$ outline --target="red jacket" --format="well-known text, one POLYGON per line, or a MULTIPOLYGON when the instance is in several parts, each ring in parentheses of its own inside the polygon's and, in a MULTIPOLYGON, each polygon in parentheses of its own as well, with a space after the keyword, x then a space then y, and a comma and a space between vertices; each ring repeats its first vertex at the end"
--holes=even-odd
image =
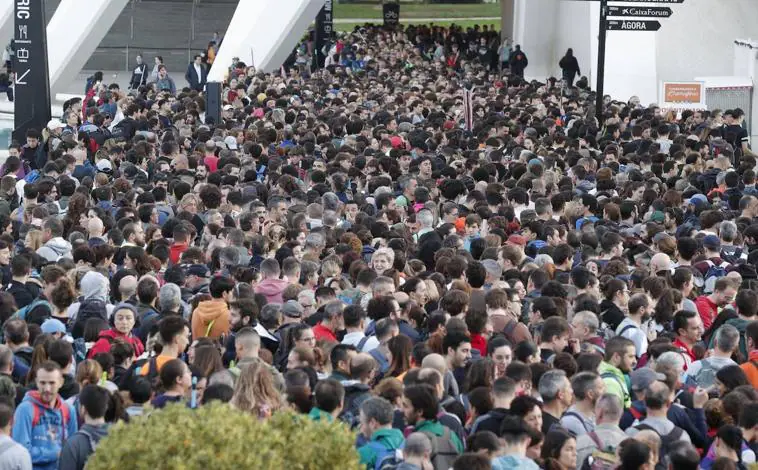
POLYGON ((718 315, 718 306, 709 299, 707 294, 696 298, 695 303, 702 321, 704 329, 708 330, 711 326, 714 320, 718 315))
POLYGON ((487 357, 487 341, 482 334, 472 334, 471 337, 471 347, 480 351, 482 357, 487 357))
POLYGON ((135 357, 138 357, 144 353, 144 347, 140 339, 132 335, 124 335, 111 327, 111 329, 100 332, 98 341, 95 343, 89 351, 87 356, 89 359, 93 358, 96 354, 101 353, 110 352, 111 344, 117 339, 121 339, 131 344, 135 351, 135 357))
POLYGON ((335 333, 324 325, 320 323, 312 329, 315 337, 317 341, 325 339, 331 342, 337 342, 337 339, 335 333))
POLYGON ((170 252, 169 259, 172 264, 178 264, 180 260, 181 254, 187 250, 190 244, 186 243, 178 243, 174 242, 170 247, 170 252))

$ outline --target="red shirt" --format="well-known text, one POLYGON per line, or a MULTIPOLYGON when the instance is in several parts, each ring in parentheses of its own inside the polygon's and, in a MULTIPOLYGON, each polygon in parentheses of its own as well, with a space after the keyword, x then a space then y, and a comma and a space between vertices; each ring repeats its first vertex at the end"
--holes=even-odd
POLYGON ((169 259, 172 264, 178 264, 182 253, 188 249, 189 245, 188 243, 176 243, 176 242, 170 246, 170 254, 169 259))
POLYGON ((472 348, 479 350, 483 358, 487 356, 487 342, 483 335, 479 334, 471 334, 471 344, 472 348))
POLYGON ((717 316, 718 314, 718 306, 710 300, 709 296, 705 295, 696 298, 695 303, 703 323, 704 329, 708 330, 717 316))
POLYGON ((219 158, 211 155, 206 155, 203 160, 206 166, 207 164, 210 173, 213 173, 217 171, 217 169, 219 158))
POLYGON ((696 360, 697 360, 691 348, 688 346, 677 337, 673 342, 673 346, 678 347, 682 354, 685 360, 684 370, 687 370, 690 364, 696 360))
POLYGON ((333 331, 321 323, 320 323, 312 329, 315 337, 316 341, 322 340, 326 340, 332 342, 337 342, 337 339, 333 331))

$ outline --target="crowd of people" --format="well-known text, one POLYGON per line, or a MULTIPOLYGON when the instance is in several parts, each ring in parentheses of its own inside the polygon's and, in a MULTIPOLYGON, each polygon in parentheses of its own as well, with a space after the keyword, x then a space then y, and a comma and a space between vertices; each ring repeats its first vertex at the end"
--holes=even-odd
MULTIPOLYGON (((158 87, 166 67, 151 81, 141 60, 128 90, 94 80, 86 98, 67 101, 64 116, 12 146, 0 172, 0 321, 0 469, 81 469, 114 422, 140 419, 167 406, 197 407, 219 400, 260 421, 288 408, 312 420, 340 421, 356 432, 356 450, 368 470, 528 469, 561 470, 741 469, 755 462, 758 434, 758 197, 755 154, 750 150, 742 109, 679 112, 607 98, 598 121, 587 85, 523 80, 526 57, 519 47, 501 55, 495 30, 410 26, 393 31, 367 26, 337 37, 324 67, 311 71, 312 45, 304 42, 281 73, 267 74, 236 61, 225 80, 221 120, 209 119, 202 87, 158 87), (464 88, 472 91, 470 120, 466 119, 464 88), (498 67, 498 58, 519 60, 519 66, 498 67)), ((580 70, 569 53, 561 65, 568 83, 580 70)))

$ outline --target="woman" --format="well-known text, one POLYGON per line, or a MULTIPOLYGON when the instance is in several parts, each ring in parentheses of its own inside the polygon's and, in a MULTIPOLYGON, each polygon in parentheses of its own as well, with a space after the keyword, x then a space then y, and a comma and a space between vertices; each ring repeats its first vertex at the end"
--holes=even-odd
POLYGON ((629 438, 620 443, 618 450, 618 457, 620 463, 616 470, 654 470, 656 466, 654 455, 649 446, 645 443, 635 439, 629 438))
POLYGON ((749 385, 749 382, 745 373, 739 365, 730 365, 720 368, 716 374, 716 385, 718 386, 719 394, 722 398, 736 388, 743 385, 749 385))
POLYGON ((158 79, 158 75, 159 67, 163 64, 163 60, 162 56, 155 56, 154 61, 154 66, 151 72, 150 78, 149 82, 156 82, 158 79))
POLYGON ((491 358, 495 366, 495 377, 497 378, 504 377, 506 369, 513 359, 513 352, 511 344, 504 336, 496 336, 487 344, 487 356, 491 358))
POLYGON ((289 353, 287 361, 287 370, 291 370, 302 367, 310 367, 316 369, 318 366, 315 353, 313 348, 299 346, 296 347, 289 353))
POLYGON ((135 349, 135 358, 141 356, 144 352, 144 346, 140 339, 133 335, 132 331, 135 325, 138 314, 135 308, 131 304, 123 303, 116 306, 110 318, 111 328, 101 332, 97 341, 89 351, 88 356, 90 358, 99 353, 109 352, 111 344, 118 338, 130 344, 135 349))
POLYGON ((754 459, 755 456, 749 446, 744 442, 742 430, 738 426, 727 424, 722 426, 717 430, 715 439, 701 463, 700 469, 705 470, 710 470, 715 460, 721 458, 725 458, 735 463, 738 468, 745 468, 739 466, 743 463, 743 459, 754 459))
POLYGON ((224 370, 221 354, 216 346, 210 345, 204 345, 195 348, 194 355, 194 359, 192 363, 193 367, 197 369, 205 377, 209 378, 216 372, 224 370))
POLYGON ((43 231, 35 229, 32 229, 28 231, 24 240, 24 245, 28 250, 36 252, 43 244, 43 231))
MULTIPOLYGON (((75 377, 77 387, 76 388, 76 394, 66 399, 66 402, 74 407, 77 411, 79 408, 78 392, 88 384, 97 385, 100 381, 103 375, 103 370, 100 364, 94 360, 88 359, 78 364, 75 377)), ((83 417, 80 421, 80 425, 83 423, 83 417)))
POLYGON ((239 410, 253 414, 260 419, 267 419, 275 412, 282 408, 282 398, 274 385, 273 377, 269 369, 261 362, 255 362, 250 364, 242 366, 240 376, 236 383, 234 395, 230 403, 239 410))
POLYGON ((310 325, 299 323, 285 330, 285 336, 282 343, 278 349, 274 361, 274 365, 281 371, 286 371, 290 352, 299 347, 310 349, 314 348, 316 344, 316 339, 310 325))
POLYGON ((392 268, 394 260, 394 251, 388 248, 380 248, 375 251, 371 257, 371 268, 380 276, 384 274, 388 270, 392 268))
POLYGON ((136 270, 140 277, 153 271, 153 267, 149 260, 148 256, 144 249, 140 247, 133 246, 128 248, 124 258, 124 268, 136 270))
POLYGON ((561 429, 554 429, 547 432, 542 449, 541 456, 543 460, 543 470, 572 470, 577 468, 576 439, 568 432, 561 429))
POLYGON ((179 359, 172 359, 164 364, 159 373, 160 381, 163 392, 152 400, 151 404, 154 408, 159 409, 163 408, 170 403, 177 403, 185 400, 191 388, 192 382, 192 375, 189 366, 179 359))
POLYGON ((603 288, 604 298, 600 304, 601 314, 601 321, 606 324, 611 330, 615 331, 626 316, 626 312, 630 294, 627 286, 625 282, 618 279, 612 279, 607 282, 603 288))
POLYGON ((574 83, 575 78, 577 75, 581 75, 580 68, 577 60, 573 53, 573 49, 569 48, 567 51, 565 56, 560 60, 559 65, 562 70, 563 79, 566 83, 567 87, 572 88, 574 83))
POLYGON ((522 419, 529 428, 537 432, 541 432, 543 422, 542 415, 542 403, 533 397, 526 395, 522 395, 517 397, 512 401, 510 411, 512 414, 522 419))
POLYGON ((402 377, 410 368, 410 358, 413 346, 411 339, 407 336, 400 334, 400 335, 393 337, 388 341, 387 346, 391 354, 391 361, 389 370, 386 376, 393 377, 402 377))

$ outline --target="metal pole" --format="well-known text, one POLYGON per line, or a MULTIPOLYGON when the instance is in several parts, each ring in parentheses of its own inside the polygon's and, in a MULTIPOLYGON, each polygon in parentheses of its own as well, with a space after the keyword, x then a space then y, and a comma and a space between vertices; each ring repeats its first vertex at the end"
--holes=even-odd
POLYGON ((604 81, 606 48, 607 26, 608 0, 601 0, 600 5, 599 33, 598 50, 597 84, 596 89, 597 96, 596 99, 596 116, 598 120, 598 125, 602 126, 603 103, 604 91, 604 81))

